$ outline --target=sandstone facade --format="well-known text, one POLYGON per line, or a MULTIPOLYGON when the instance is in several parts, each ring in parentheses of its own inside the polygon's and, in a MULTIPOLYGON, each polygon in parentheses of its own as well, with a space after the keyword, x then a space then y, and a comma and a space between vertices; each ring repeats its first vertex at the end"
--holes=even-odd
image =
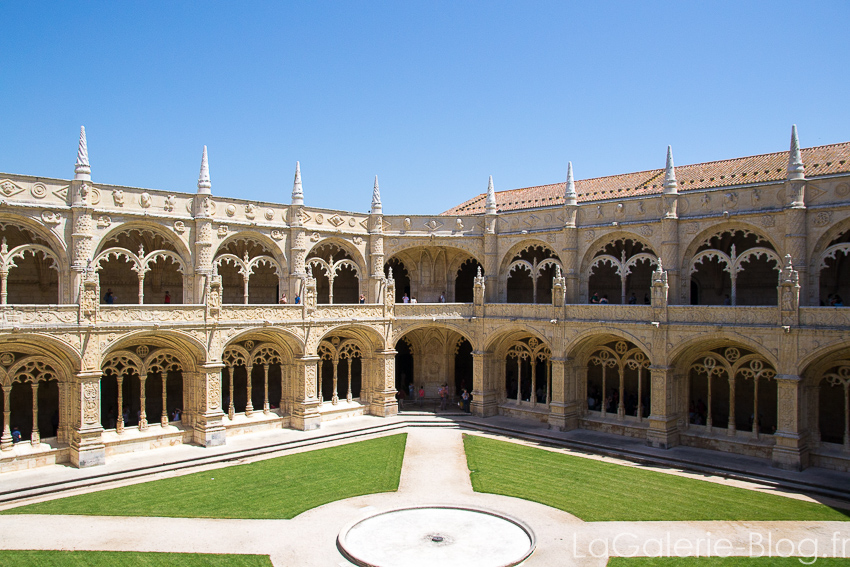
POLYGON ((586 428, 644 439, 653 446, 689 445, 759 456, 787 469, 814 466, 850 470, 850 308, 828 305, 850 297, 850 143, 799 150, 795 131, 789 152, 675 169, 669 151, 667 167, 637 182, 627 176, 574 182, 571 168, 567 183, 515 194, 493 190, 443 215, 383 216, 377 178, 369 214, 308 207, 298 168, 289 205, 213 196, 205 148, 197 193, 173 193, 94 183, 83 131, 72 181, 0 173, 0 383, 4 408, 0 471, 68 461, 79 467, 102 464, 113 454, 181 443, 223 444, 229 436, 270 428, 316 429, 324 421, 367 413, 385 416, 397 413, 396 390, 423 386, 430 398, 447 382, 456 400, 463 387, 473 391, 472 413, 482 416, 502 414, 537 420, 559 429, 586 428), (594 295, 609 304, 589 304, 594 295), (23 440, 13 444, 15 427, 23 440))

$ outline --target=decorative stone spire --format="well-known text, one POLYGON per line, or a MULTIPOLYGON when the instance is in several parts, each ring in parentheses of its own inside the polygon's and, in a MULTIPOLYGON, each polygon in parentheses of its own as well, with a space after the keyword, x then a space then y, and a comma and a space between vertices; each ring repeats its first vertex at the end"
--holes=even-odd
POLYGON ((489 176, 489 180, 486 199, 485 202, 485 214, 496 214, 497 211, 496 204, 495 194, 492 176, 489 176))
POLYGON ((303 206, 304 203, 303 198, 303 190, 301 178, 300 166, 300 162, 297 161, 293 188, 292 193, 291 204, 294 206, 303 206))
POLYGON ((376 174, 375 178, 372 198, 371 207, 371 214, 382 214, 382 208, 378 180, 378 176, 376 174))
POLYGON ((800 148, 796 125, 792 125, 792 131, 789 158, 787 170, 787 180, 795 180, 804 179, 805 175, 805 171, 800 148))
POLYGON ((203 151, 199 177, 198 182, 198 194, 211 194, 211 182, 209 173, 208 160, 207 146, 204 146, 203 151))
POLYGON ((86 135, 84 126, 81 126, 80 131, 80 135, 77 158, 75 166, 75 180, 80 180, 91 181, 91 171, 87 148, 86 135))
POLYGON ((568 167, 565 194, 565 205, 572 206, 577 205, 577 195, 574 181, 572 163, 568 161, 568 167))
POLYGON ((665 175, 663 186, 665 194, 677 194, 677 181, 675 175, 672 151, 672 147, 668 145, 667 152, 665 175))

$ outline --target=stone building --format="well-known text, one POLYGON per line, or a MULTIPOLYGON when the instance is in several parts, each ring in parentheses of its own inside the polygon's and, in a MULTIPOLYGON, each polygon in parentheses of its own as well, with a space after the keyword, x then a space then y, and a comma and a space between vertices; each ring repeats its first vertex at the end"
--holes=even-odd
POLYGON ((434 216, 383 216, 377 178, 369 214, 307 207, 298 165, 289 205, 214 196, 205 147, 196 193, 174 193, 100 184, 92 180, 84 129, 71 181, 0 173, 0 382, 3 404, 0 471, 64 462, 82 467, 101 464, 115 454, 183 443, 220 446, 229 436, 276 428, 318 429, 324 421, 364 414, 387 416, 397 413, 396 390, 422 384, 431 398, 442 383, 473 390, 472 413, 482 417, 505 414, 566 430, 580 428, 639 438, 656 447, 694 446, 762 457, 784 468, 823 467, 850 470, 850 311, 841 304, 850 297, 850 142, 800 150, 795 128, 789 151, 675 168, 669 148, 665 168, 574 182, 571 164, 565 183, 495 193, 492 178, 486 193, 434 216))

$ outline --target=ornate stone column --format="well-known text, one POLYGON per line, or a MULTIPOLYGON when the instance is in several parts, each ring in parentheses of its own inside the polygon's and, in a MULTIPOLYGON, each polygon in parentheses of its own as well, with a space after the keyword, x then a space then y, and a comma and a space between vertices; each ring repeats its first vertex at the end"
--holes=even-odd
POLYGON ((300 358, 296 358, 292 375, 294 396, 292 411, 291 424, 293 428, 306 431, 321 428, 321 416, 319 412, 319 401, 317 395, 317 364, 320 360, 318 356, 312 355, 307 355, 300 358))
POLYGON ((72 432, 70 442, 70 459, 72 464, 80 468, 105 464, 105 448, 102 438, 102 427, 99 420, 100 412, 100 384, 101 374, 100 370, 78 372, 71 388, 72 396, 72 432))
POLYGON ((786 374, 778 374, 775 378, 777 382, 777 415, 778 427, 774 435, 775 443, 772 456, 773 465, 779 468, 790 470, 801 470, 809 465, 809 455, 805 437, 801 434, 802 416, 802 406, 801 402, 803 380, 801 376, 786 374))
POLYGON ((12 450, 13 444, 10 427, 10 405, 11 385, 7 386, 3 385, 2 388, 4 404, 3 411, 3 423, 2 436, 0 436, 0 450, 12 450))
POLYGON ((192 382, 196 392, 196 404, 193 431, 193 441, 206 447, 224 445, 226 442, 226 432, 223 422, 224 415, 221 405, 222 396, 221 387, 221 371, 225 366, 221 363, 208 363, 200 368, 192 382))
POLYGON ((488 373, 486 366, 491 355, 481 351, 473 351, 473 381, 471 413, 479 417, 489 417, 498 413, 499 396, 493 385, 493 378, 492 373, 488 373))
POLYGON ((579 302, 579 280, 578 239, 578 211, 577 196, 573 176, 572 163, 569 161, 565 194, 565 222, 563 230, 563 244, 560 257, 565 271, 565 302, 574 304, 579 302))
POLYGON ((647 444, 651 446, 666 449, 679 444, 679 433, 677 423, 677 410, 675 404, 674 388, 675 384, 674 376, 672 367, 654 365, 649 367, 651 375, 651 413, 649 417, 649 429, 647 433, 647 444))
MULTIPOLYGON (((672 149, 668 145, 667 158, 663 188, 663 205, 664 211, 661 221, 662 242, 660 256, 666 265, 666 273, 665 282, 675 290, 685 290, 680 281, 679 239, 678 200, 678 187, 673 164, 672 149)), ((685 303, 684 298, 676 298, 674 292, 674 297, 671 303, 676 304, 685 303)))
POLYGON ((552 387, 549 420, 548 418, 549 428, 561 431, 568 431, 577 427, 578 411, 576 395, 577 389, 577 375, 574 365, 570 359, 558 357, 553 357, 551 361, 552 367, 552 387))
POLYGON ((392 347, 375 353, 372 366, 374 374, 373 382, 375 386, 370 401, 370 414, 385 417, 398 414, 398 405, 395 396, 396 392, 395 385, 395 356, 397 352, 392 347))
MULTIPOLYGON (((490 303, 497 303, 499 294, 499 254, 497 233, 498 229, 497 223, 498 213, 492 177, 490 175, 485 204, 484 235, 484 272, 486 280, 486 301, 490 303)), ((475 402, 473 398, 473 406, 475 402)))
POLYGON ((377 175, 375 177, 370 214, 368 222, 369 230, 369 259, 370 267, 368 279, 368 288, 366 292, 367 303, 382 303, 381 291, 384 280, 384 247, 383 224, 382 207, 377 175))
POLYGON ((808 298, 808 267, 809 263, 807 241, 807 210, 805 200, 806 183, 805 172, 796 126, 793 125, 785 185, 785 200, 783 214, 785 225, 785 253, 791 256, 795 263, 793 267, 798 273, 801 297, 808 298))

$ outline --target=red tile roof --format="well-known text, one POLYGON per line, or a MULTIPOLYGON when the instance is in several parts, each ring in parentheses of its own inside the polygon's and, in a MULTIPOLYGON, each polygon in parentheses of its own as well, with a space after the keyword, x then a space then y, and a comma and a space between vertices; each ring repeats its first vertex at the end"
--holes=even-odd
MULTIPOLYGON (((775 153, 676 167, 675 172, 680 192, 766 182, 773 182, 785 180, 789 151, 775 153)), ((658 194, 663 191, 664 168, 647 171, 575 181, 578 202, 586 202, 658 194)), ((532 209, 563 205, 564 200, 565 182, 553 184, 495 192, 498 212, 532 209)), ((802 156, 807 178, 850 172, 850 142, 802 149, 802 156)), ((441 214, 445 215, 470 215, 483 213, 487 193, 483 193, 441 214)))

